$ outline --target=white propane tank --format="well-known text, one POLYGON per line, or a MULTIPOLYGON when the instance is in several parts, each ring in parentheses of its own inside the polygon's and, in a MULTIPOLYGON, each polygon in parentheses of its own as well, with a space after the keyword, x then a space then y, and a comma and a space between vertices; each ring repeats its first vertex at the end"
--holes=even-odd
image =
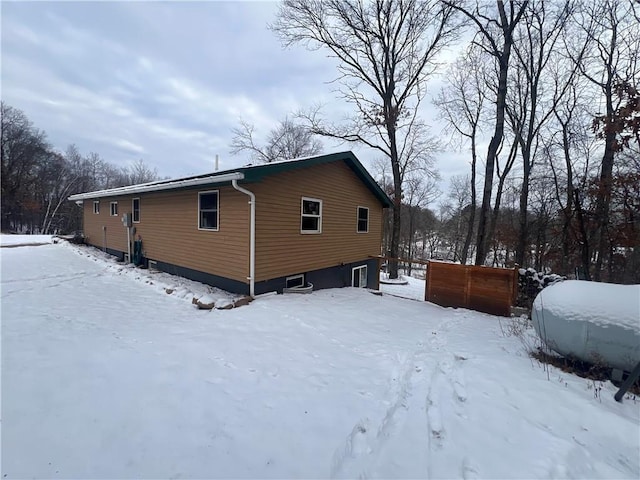
POLYGON ((533 303, 532 316, 533 325, 538 335, 549 348, 564 356, 572 356, 586 362, 603 364, 613 368, 630 371, 640 362, 640 285, 622 285, 574 280, 569 280, 551 285, 540 292, 533 303))

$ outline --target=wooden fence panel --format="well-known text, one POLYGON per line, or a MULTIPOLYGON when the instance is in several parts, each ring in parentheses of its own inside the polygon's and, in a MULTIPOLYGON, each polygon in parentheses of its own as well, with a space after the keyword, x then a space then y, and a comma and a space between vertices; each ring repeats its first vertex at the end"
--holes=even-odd
POLYGON ((461 307, 496 315, 509 316, 511 308, 515 300, 517 288, 517 270, 453 264, 431 261, 428 266, 425 299, 442 306, 461 307))
POLYGON ((426 293, 425 300, 435 303, 442 306, 459 307, 466 307, 467 303, 466 293, 468 292, 466 273, 464 269, 458 268, 460 265, 436 262, 430 262, 427 268, 427 272, 426 293))

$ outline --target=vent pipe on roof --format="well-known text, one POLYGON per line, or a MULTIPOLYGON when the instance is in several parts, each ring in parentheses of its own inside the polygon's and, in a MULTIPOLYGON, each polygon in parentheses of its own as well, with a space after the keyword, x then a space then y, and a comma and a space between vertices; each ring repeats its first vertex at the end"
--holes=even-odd
POLYGON ((215 170, 213 170, 217 172, 219 167, 219 157, 217 153, 215 156, 215 170))

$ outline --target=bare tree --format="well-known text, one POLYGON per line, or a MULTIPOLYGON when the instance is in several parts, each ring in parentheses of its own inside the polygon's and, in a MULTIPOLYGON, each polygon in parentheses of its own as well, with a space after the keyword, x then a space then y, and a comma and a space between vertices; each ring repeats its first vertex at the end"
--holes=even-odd
MULTIPOLYGON (((417 172, 412 172, 405 180, 402 213, 403 218, 402 225, 405 239, 403 253, 403 258, 412 259, 415 257, 415 242, 417 230, 423 212, 440 194, 437 185, 437 179, 429 176, 425 176, 417 172)), ((409 261, 407 275, 411 275, 412 265, 409 261)))
POLYGON ((268 163, 280 160, 285 160, 316 155, 322 152, 323 146, 321 142, 315 138, 312 132, 304 126, 296 123, 288 118, 284 118, 269 134, 264 145, 259 147, 254 137, 255 127, 244 121, 240 120, 240 126, 232 130, 234 135, 231 145, 231 154, 237 154, 244 151, 249 152, 253 160, 268 163))
MULTIPOLYGON (((622 101, 616 94, 616 85, 624 82, 635 83, 639 72, 638 55, 640 48, 640 29, 637 24, 632 3, 613 0, 603 0, 596 3, 585 2, 574 17, 582 29, 582 40, 589 43, 591 47, 582 59, 574 59, 582 74, 600 93, 604 106, 604 112, 595 112, 608 124, 614 123, 616 111, 622 101)), ((616 153, 619 149, 616 129, 604 129, 604 146, 599 177, 599 186, 595 213, 597 236, 596 243, 597 253, 594 276, 595 281, 601 280, 602 267, 609 252, 609 211, 611 199, 613 170, 616 153)))
POLYGON ((488 233, 495 166, 499 150, 503 140, 505 121, 506 102, 508 87, 507 81, 511 54, 514 41, 514 30, 522 18, 527 4, 527 0, 514 0, 508 1, 506 7, 504 1, 497 0, 495 6, 479 2, 461 2, 445 1, 445 4, 449 5, 466 15, 475 26, 477 33, 473 42, 496 62, 498 83, 495 99, 495 120, 494 131, 488 147, 485 165, 485 174, 482 205, 480 211, 476 244, 476 264, 480 265, 484 263, 489 242, 488 233))
MULTIPOLYGON (((509 147, 506 158, 502 167, 500 165, 500 156, 502 148, 498 151, 496 158, 496 166, 495 170, 498 182, 496 190, 494 205, 490 217, 488 231, 488 237, 493 240, 499 223, 503 198, 510 174, 516 159, 519 144, 511 139, 506 143, 509 147)), ((494 263, 495 257, 496 248, 494 248, 494 263)))
POLYGON ((469 231, 473 229, 473 224, 469 225, 469 219, 474 217, 475 202, 470 202, 471 192, 471 183, 468 176, 457 175, 451 178, 447 196, 450 203, 445 204, 451 215, 451 219, 454 221, 453 232, 453 261, 459 261, 465 265, 469 253, 464 249, 468 249, 470 245, 465 239, 469 237, 469 231))
POLYGON ((71 165, 62 154, 52 152, 47 162, 43 162, 40 166, 38 178, 38 187, 41 204, 47 206, 44 210, 40 230, 42 234, 49 234, 54 232, 60 225, 58 222, 58 215, 63 209, 68 197, 80 179, 81 175, 81 171, 75 171, 70 168, 71 165))
POLYGON ((150 182, 159 180, 157 169, 151 167, 145 163, 143 159, 139 159, 133 162, 128 166, 122 168, 122 179, 123 185, 132 185, 150 182))
POLYGON ((576 220, 575 199, 575 190, 584 190, 586 180, 589 176, 590 160, 593 154, 594 141, 588 129, 589 117, 586 106, 593 101, 593 97, 585 87, 584 82, 579 78, 575 78, 565 96, 553 105, 553 122, 546 127, 547 132, 544 137, 543 157, 547 160, 552 174, 556 203, 562 217, 561 238, 560 243, 561 247, 559 269, 562 274, 569 274, 573 254, 574 244, 582 252, 581 261, 585 276, 589 279, 590 256, 589 252, 590 238, 582 233, 582 228, 574 232, 572 227, 576 220))
MULTIPOLYGON (((418 147, 415 128, 424 128, 417 116, 417 107, 424 95, 426 81, 436 68, 436 57, 455 37, 458 31, 454 22, 454 8, 436 0, 377 0, 370 2, 363 0, 286 0, 282 3, 276 22, 271 26, 286 46, 298 43, 313 49, 323 48, 339 61, 339 95, 355 107, 355 114, 348 125, 327 124, 319 118, 317 110, 306 116, 314 133, 348 142, 361 143, 382 153, 390 161, 394 185, 392 234, 389 255, 397 258, 399 249, 402 194, 402 167, 413 155, 406 149, 414 149, 414 161, 418 152, 425 152, 424 147, 418 147)), ((390 262, 390 278, 397 278, 398 270, 396 262, 390 262)))
MULTIPOLYGON (((471 174, 467 178, 470 201, 465 238, 460 259, 462 263, 466 264, 471 244, 476 217, 477 201, 476 185, 477 161, 477 143, 480 132, 483 113, 486 103, 486 76, 484 60, 478 49, 472 47, 451 66, 446 77, 445 84, 435 101, 443 117, 447 122, 449 129, 462 139, 468 141, 471 158, 470 164, 471 174)), ((459 191, 461 186, 456 186, 455 190, 459 191)))
POLYGON ((23 217, 27 209, 33 209, 32 195, 29 189, 35 177, 35 169, 47 154, 50 147, 47 142, 45 133, 35 128, 23 112, 1 102, 1 125, 0 174, 2 207, 1 226, 3 230, 14 229, 19 229, 23 227, 23 217))
MULTIPOLYGON (((512 70, 512 85, 507 101, 507 117, 519 145, 523 174, 519 202, 519 233, 515 259, 518 264, 525 265, 527 261, 529 186, 533 168, 537 157, 536 153, 539 142, 541 129, 553 115, 553 105, 559 101, 573 82, 577 69, 566 62, 561 61, 561 53, 558 48, 565 33, 565 27, 572 8, 572 3, 567 1, 559 2, 532 2, 527 5, 522 20, 514 33, 514 45, 515 61, 512 70), (563 75, 554 75, 557 65, 568 66, 570 70, 563 75)), ((578 55, 579 59, 584 52, 584 45, 578 55)))

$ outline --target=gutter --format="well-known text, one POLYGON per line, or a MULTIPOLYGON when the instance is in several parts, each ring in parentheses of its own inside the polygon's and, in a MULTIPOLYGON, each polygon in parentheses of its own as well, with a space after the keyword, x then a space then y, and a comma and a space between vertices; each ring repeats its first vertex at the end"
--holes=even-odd
POLYGON ((81 201, 86 199, 133 194, 174 189, 209 184, 220 183, 244 179, 244 174, 239 172, 227 173, 229 174, 215 175, 193 179, 164 182, 154 182, 142 184, 115 188, 85 193, 71 195, 67 200, 74 201, 81 201))
POLYGON ((247 277, 250 283, 250 296, 255 299, 255 225, 256 221, 255 210, 255 194, 241 187, 237 183, 237 179, 232 179, 232 185, 234 189, 249 196, 250 198, 249 202, 250 208, 250 256, 249 277, 247 277))

